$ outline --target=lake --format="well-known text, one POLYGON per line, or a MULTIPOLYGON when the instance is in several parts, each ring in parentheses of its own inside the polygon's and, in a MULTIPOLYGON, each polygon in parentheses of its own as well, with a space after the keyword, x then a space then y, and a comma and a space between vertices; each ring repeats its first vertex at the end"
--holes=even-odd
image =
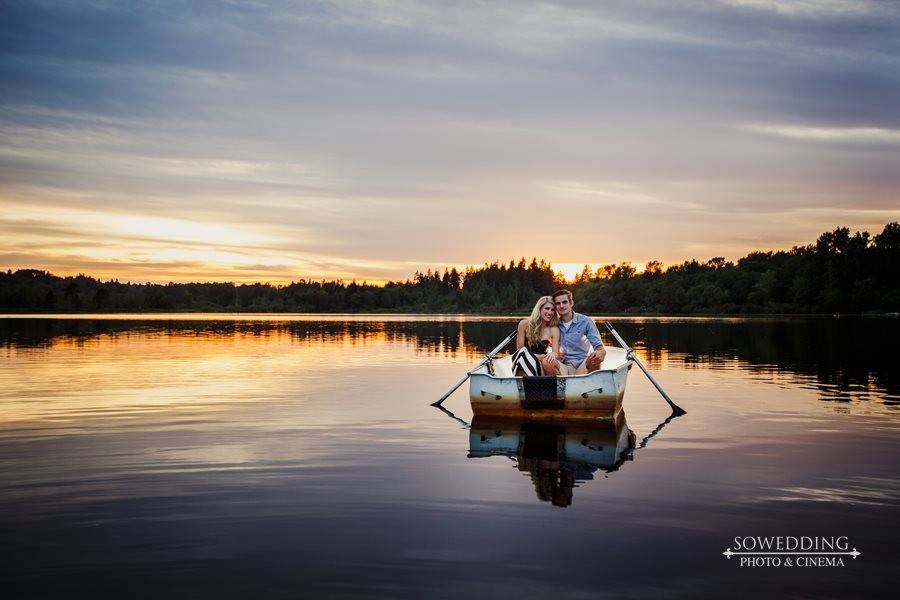
POLYGON ((900 329, 897 319, 832 318, 756 319, 615 318, 613 323, 687 415, 666 422, 669 408, 637 368, 629 374, 623 421, 592 424, 473 422, 465 385, 446 401, 447 413, 429 406, 515 326, 512 319, 446 316, 192 315, 0 317, 0 525, 4 597, 207 597, 452 598, 475 593, 500 598, 564 598, 755 597, 848 598, 895 596, 899 491, 900 382, 895 345, 900 329), (777 555, 723 555, 749 539, 778 537, 837 540, 838 550, 856 549, 861 555, 777 555))

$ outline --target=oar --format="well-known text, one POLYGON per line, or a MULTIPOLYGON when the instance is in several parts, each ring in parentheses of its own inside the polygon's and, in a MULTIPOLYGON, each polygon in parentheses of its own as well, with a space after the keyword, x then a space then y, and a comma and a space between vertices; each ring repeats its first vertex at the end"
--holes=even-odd
POLYGON ((455 415, 455 414, 446 408, 439 405, 434 407, 436 408, 444 413, 449 417, 462 424, 464 429, 471 429, 471 424, 455 415))
POLYGON ((485 357, 481 362, 470 370, 462 380, 461 380, 437 401, 431 404, 431 406, 440 407, 445 400, 464 383, 466 382, 472 373, 494 357, 493 356, 505 347, 516 335, 517 331, 514 330, 495 348, 489 353, 485 357))
POLYGON ((686 413, 683 411, 680 413, 674 412, 662 422, 651 432, 646 436, 644 437, 638 446, 638 450, 646 447, 650 440, 662 431, 663 428, 667 425, 674 419, 681 416, 686 413))
POLYGON ((680 416, 686 414, 685 410, 677 406, 656 380, 649 372, 645 366, 636 356, 634 352, 625 342, 609 322, 605 322, 605 326, 614 337, 622 348, 626 350, 627 354, 627 358, 633 360, 640 368, 654 386, 668 403, 672 409, 675 416, 680 416))

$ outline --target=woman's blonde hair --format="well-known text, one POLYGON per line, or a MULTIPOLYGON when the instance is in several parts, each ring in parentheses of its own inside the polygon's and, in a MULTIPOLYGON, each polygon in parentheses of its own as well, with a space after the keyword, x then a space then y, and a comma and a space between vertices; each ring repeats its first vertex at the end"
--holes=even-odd
POLYGON ((526 327, 526 341, 528 345, 538 344, 542 339, 542 330, 544 326, 541 317, 541 310, 543 306, 549 303, 554 309, 554 314, 549 324, 550 327, 558 325, 558 315, 555 310, 555 306, 551 296, 543 296, 539 298, 534 307, 526 327))

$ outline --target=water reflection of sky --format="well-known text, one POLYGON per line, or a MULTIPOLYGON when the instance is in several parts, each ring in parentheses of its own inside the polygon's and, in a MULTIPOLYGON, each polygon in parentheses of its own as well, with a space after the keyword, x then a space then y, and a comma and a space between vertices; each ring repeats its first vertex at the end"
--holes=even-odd
MULTIPOLYGON (((185 595, 238 596, 270 584, 273 595, 314 594, 437 597, 476 591, 542 596, 550 593, 592 597, 601 588, 613 597, 789 592, 827 597, 877 595, 887 590, 896 553, 891 535, 900 498, 896 467, 898 417, 893 372, 885 357, 874 357, 896 333, 896 321, 856 321, 860 329, 824 320, 815 323, 681 320, 618 322, 617 328, 638 350, 688 415, 675 420, 616 470, 579 471, 565 509, 541 500, 538 485, 549 486, 546 474, 518 453, 471 459, 470 430, 427 405, 460 377, 461 372, 510 328, 509 320, 404 320, 205 321, 0 319, 0 529, 8 542, 3 578, 27 596, 60 596, 65 590, 112 594, 137 587, 152 596, 177 587, 185 595), (719 555, 735 535, 807 534, 849 535, 864 555, 846 568, 798 573, 739 569, 719 555)), ((667 416, 666 406, 635 369, 624 400, 628 426, 640 441, 667 416)), ((464 421, 472 420, 464 390, 446 402, 464 421)))

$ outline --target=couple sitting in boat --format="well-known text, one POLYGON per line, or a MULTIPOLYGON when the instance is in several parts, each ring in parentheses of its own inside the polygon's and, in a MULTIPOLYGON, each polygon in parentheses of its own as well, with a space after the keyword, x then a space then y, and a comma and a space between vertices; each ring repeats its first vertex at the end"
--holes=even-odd
POLYGON ((513 371, 516 376, 558 376, 579 375, 598 370, 606 354, 596 325, 591 318, 573 311, 574 303, 572 293, 567 290, 558 290, 551 296, 543 296, 537 301, 530 317, 519 321, 517 332, 517 350, 512 358, 513 371))

